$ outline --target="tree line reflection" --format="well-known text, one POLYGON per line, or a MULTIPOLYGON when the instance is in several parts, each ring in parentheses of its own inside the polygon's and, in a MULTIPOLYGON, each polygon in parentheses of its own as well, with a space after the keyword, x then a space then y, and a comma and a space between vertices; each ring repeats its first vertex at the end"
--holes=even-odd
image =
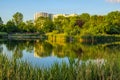
POLYGON ((77 42, 73 43, 51 43, 47 41, 33 40, 33 41, 17 40, 11 40, 7 41, 8 40, 4 41, 0 41, 0 53, 5 52, 3 48, 5 48, 6 47, 8 51, 12 51, 12 56, 18 59, 22 58, 23 56, 23 51, 25 50, 29 53, 33 53, 34 55, 34 57, 45 58, 43 57, 54 56, 61 58, 67 57, 74 58, 86 59, 91 58, 102 58, 108 55, 119 53, 120 53, 120 46, 119 42, 117 43, 102 44, 92 45, 85 45, 81 43, 77 42))

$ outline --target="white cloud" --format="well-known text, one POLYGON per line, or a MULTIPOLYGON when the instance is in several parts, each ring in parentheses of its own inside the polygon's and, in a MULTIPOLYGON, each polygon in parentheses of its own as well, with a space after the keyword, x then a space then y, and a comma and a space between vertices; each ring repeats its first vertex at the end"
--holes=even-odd
POLYGON ((106 0, 109 2, 120 3, 120 0, 106 0))

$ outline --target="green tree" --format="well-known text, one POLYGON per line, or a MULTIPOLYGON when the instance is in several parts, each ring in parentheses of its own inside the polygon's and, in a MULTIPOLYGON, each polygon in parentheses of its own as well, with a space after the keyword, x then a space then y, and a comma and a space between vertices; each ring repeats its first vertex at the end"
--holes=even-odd
POLYGON ((41 32, 42 31, 46 32, 50 32, 54 29, 53 24, 53 22, 48 18, 43 17, 39 17, 35 22, 35 25, 37 32, 41 32))
POLYGON ((25 27, 26 26, 25 22, 20 22, 22 23, 19 23, 17 27, 18 27, 18 32, 26 32, 25 27))
POLYGON ((83 22, 84 21, 80 20, 79 16, 71 16, 73 17, 69 17, 68 23, 66 24, 68 24, 65 29, 65 33, 67 33, 69 35, 78 35, 80 32, 80 30, 83 24, 83 22))
POLYGON ((39 17, 36 21, 35 19, 35 23, 34 21, 36 30, 38 32, 42 31, 43 26, 44 28, 45 18, 43 17, 39 17))
POLYGON ((120 11, 115 11, 108 13, 108 14, 106 18, 107 22, 111 23, 111 24, 120 26, 120 11))
POLYGON ((47 18, 44 24, 44 27, 42 28, 44 32, 52 32, 54 30, 54 26, 52 21, 51 20, 47 18))
POLYGON ((90 15, 87 13, 83 13, 80 15, 80 19, 84 22, 88 22, 90 18, 90 15))
POLYGON ((26 32, 35 32, 36 31, 35 28, 33 21, 34 20, 30 20, 26 21, 26 26, 24 28, 26 32))
POLYGON ((108 13, 108 15, 106 16, 106 20, 105 18, 107 25, 108 23, 107 28, 108 28, 107 31, 108 34, 120 34, 120 11, 115 11, 108 13))
POLYGON ((63 30, 64 26, 66 23, 64 23, 66 18, 63 16, 58 16, 58 17, 54 19, 54 22, 55 30, 58 30, 59 33, 61 33, 65 30, 63 30))
POLYGON ((8 33, 12 33, 17 31, 17 28, 14 22, 10 20, 9 20, 6 25, 6 30, 8 33))
POLYGON ((82 33, 85 34, 89 34, 87 33, 94 34, 104 34, 105 32, 105 24, 106 26, 105 22, 104 18, 105 19, 104 17, 106 16, 102 16, 94 15, 90 17, 89 21, 84 24, 83 26, 82 33))
POLYGON ((16 26, 18 26, 22 21, 23 23, 23 14, 19 12, 16 12, 13 16, 13 21, 14 21, 16 26))

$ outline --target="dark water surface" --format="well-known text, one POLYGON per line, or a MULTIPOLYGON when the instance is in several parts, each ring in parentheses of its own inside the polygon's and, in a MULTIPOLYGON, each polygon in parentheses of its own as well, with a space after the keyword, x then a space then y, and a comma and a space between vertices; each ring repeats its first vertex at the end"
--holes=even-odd
POLYGON ((76 60, 81 59, 79 60, 88 62, 91 61, 95 63, 100 62, 98 61, 104 62, 106 58, 107 58, 111 55, 116 55, 120 54, 120 43, 118 42, 109 43, 99 44, 91 44, 83 43, 85 44, 78 42, 69 43, 57 42, 52 42, 36 40, 30 41, 32 40, 7 40, 5 41, 0 41, 0 53, 8 56, 9 59, 16 58, 17 60, 21 60, 29 62, 31 65, 41 67, 48 67, 56 62, 59 63, 64 62, 69 63, 69 59, 74 59, 76 60))

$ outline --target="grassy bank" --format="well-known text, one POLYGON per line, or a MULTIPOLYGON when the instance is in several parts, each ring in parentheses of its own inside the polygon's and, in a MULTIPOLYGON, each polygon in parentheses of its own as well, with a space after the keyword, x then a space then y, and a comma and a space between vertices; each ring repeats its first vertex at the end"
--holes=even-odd
POLYGON ((76 42, 77 41, 82 42, 95 44, 98 43, 108 43, 113 42, 120 41, 120 35, 98 35, 100 34, 96 35, 89 34, 83 35, 82 34, 80 35, 75 36, 71 35, 73 36, 67 35, 65 33, 57 34, 59 33, 54 33, 50 32, 52 33, 46 33, 47 38, 48 36, 47 40, 50 42, 61 42, 59 43, 64 42, 76 42))
POLYGON ((39 67, 34 68, 26 62, 19 61, 17 64, 15 59, 14 59, 10 61, 7 58, 7 57, 0 54, 0 80, 119 80, 120 78, 120 67, 119 62, 114 56, 109 59, 109 60, 110 61, 105 62, 105 64, 98 63, 96 64, 88 63, 90 64, 83 63, 79 64, 73 60, 70 60, 70 65, 68 65, 65 63, 64 62, 60 65, 56 63, 49 68, 37 68, 39 67), (112 58, 112 60, 111 61, 110 59, 112 58))

